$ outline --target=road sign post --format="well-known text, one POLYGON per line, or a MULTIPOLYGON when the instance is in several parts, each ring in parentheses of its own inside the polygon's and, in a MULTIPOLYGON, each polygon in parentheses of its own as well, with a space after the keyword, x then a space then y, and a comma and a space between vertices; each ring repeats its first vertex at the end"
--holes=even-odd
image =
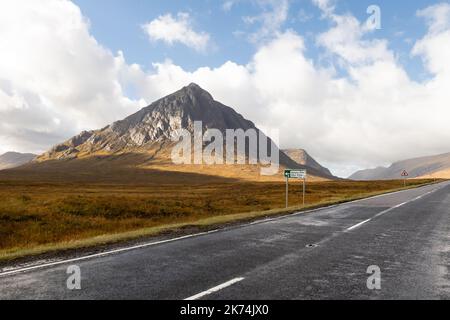
POLYGON ((289 169, 285 170, 284 175, 286 179, 286 208, 290 207, 289 206, 289 200, 288 196, 289 190, 289 179, 302 179, 303 181, 303 206, 305 206, 306 183, 306 181, 307 172, 305 169, 297 170, 296 170, 289 169))
POLYGON ((406 189, 406 182, 407 178, 409 175, 409 174, 406 170, 402 170, 404 171, 401 173, 402 178, 403 176, 404 182, 404 186, 406 189))
POLYGON ((303 180, 303 207, 305 207, 305 199, 306 183, 306 176, 303 180))
POLYGON ((286 208, 288 208, 289 198, 289 180, 288 182, 289 178, 287 176, 286 178, 286 208))

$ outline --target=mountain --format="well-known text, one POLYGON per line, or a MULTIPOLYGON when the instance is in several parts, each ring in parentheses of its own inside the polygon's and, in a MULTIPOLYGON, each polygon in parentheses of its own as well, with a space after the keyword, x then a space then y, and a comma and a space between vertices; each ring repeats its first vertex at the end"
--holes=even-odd
POLYGON ((285 154, 297 163, 301 165, 307 166, 316 169, 321 172, 325 175, 332 176, 332 174, 330 170, 326 168, 321 165, 312 157, 308 154, 306 150, 302 149, 286 149, 282 150, 285 154))
POLYGON ((148 149, 157 144, 170 143, 172 137, 178 129, 186 129, 193 134, 194 121, 203 121, 203 130, 214 128, 222 131, 241 128, 245 130, 256 127, 253 123, 245 119, 231 108, 224 105, 214 100, 210 94, 195 84, 191 84, 179 91, 161 99, 123 120, 118 121, 102 129, 93 131, 85 131, 63 143, 56 146, 46 153, 38 158, 38 160, 67 159, 77 158, 96 153, 122 153, 132 151, 140 151, 148 149))
MULTIPOLYGON (((229 178, 254 178, 260 175, 260 166, 256 165, 237 166, 233 165, 174 165, 171 160, 171 151, 175 144, 171 139, 179 129, 184 129, 193 134, 195 121, 202 121, 204 131, 208 129, 218 129, 223 133, 228 129, 259 130, 255 125, 231 108, 213 99, 212 95, 193 83, 178 91, 159 100, 124 119, 98 130, 85 131, 60 144, 43 154, 37 157, 33 164, 21 168, 33 171, 40 170, 54 174, 58 171, 62 175, 73 175, 79 171, 85 176, 90 175, 94 170, 96 175, 109 172, 130 168, 148 169, 161 171, 184 172, 213 176, 223 176, 229 178)), ((279 152, 281 167, 298 168, 307 168, 312 178, 327 179, 334 178, 331 173, 296 163, 283 152, 278 149, 274 152, 279 152)))
POLYGON ((36 156, 35 154, 27 153, 8 152, 0 156, 0 170, 8 169, 17 167, 27 163, 33 160, 36 156))
MULTIPOLYGON (((388 169, 387 167, 376 167, 378 168, 360 170, 352 174, 348 179, 360 181, 372 180, 376 180, 385 179, 386 173, 388 169)), ((397 178, 399 177, 399 173, 397 172, 397 178)), ((403 170, 399 171, 402 172, 403 170)))
POLYGON ((379 167, 375 169, 362 170, 355 173, 349 177, 349 179, 356 180, 379 180, 402 179, 401 174, 405 169, 409 174, 409 178, 441 178, 446 179, 450 178, 450 153, 442 154, 441 155, 422 157, 400 161, 393 164, 389 167, 379 167))

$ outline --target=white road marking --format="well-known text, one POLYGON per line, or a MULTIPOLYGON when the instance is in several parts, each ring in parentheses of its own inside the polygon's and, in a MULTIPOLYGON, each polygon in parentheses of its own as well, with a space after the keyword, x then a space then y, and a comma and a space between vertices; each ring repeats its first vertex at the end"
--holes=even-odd
MULTIPOLYGON (((272 218, 271 220, 281 219, 283 218, 295 216, 318 211, 331 209, 343 205, 351 204, 365 201, 379 198, 406 192, 421 189, 419 188, 424 188, 433 185, 426 185, 419 187, 410 189, 406 189, 392 192, 385 193, 374 196, 369 197, 350 201, 345 202, 328 206, 310 210, 302 211, 286 216, 284 216, 277 218, 272 218)), ((443 185, 440 184, 444 184, 444 182, 440 183, 437 183, 438 187, 427 193, 419 197, 422 197, 441 189, 446 186, 447 186, 447 184, 443 185)))
POLYGON ((374 219, 379 217, 393 210, 401 207, 407 204, 418 200, 436 191, 438 189, 433 189, 435 190, 430 191, 415 198, 397 205, 392 207, 377 214, 373 217, 357 224, 351 227, 346 229, 344 232, 348 232, 358 228, 359 227, 373 220, 374 219))
MULTIPOLYGON (((134 250, 148 247, 166 243, 174 242, 180 240, 197 237, 224 230, 225 229, 217 229, 211 231, 195 234, 183 236, 181 237, 154 242, 118 249, 71 259, 42 264, 28 267, 11 270, 0 273, 0 277, 48 267, 66 264, 79 261, 88 260, 88 259, 102 257, 110 255, 134 250)), ((355 200, 340 204, 309 210, 274 218, 270 218, 260 221, 256 221, 251 224, 256 224, 265 223, 291 217, 333 208, 343 205, 360 202, 372 199, 404 192, 413 190, 415 189, 408 189, 389 193, 383 194, 367 198, 355 200)), ((412 200, 413 202, 448 185, 446 184, 412 200)), ((381 215, 407 203, 407 202, 382 212, 375 216, 374 218, 381 215)), ((244 227, 250 225, 250 224, 245 224, 238 227, 244 227)))
POLYGON ((246 278, 241 277, 240 278, 236 278, 217 286, 213 288, 207 290, 195 295, 185 299, 183 300, 188 301, 197 300, 201 298, 211 294, 219 291, 223 289, 241 281, 245 279, 246 278))
MULTIPOLYGON (((262 220, 259 220, 240 226, 243 227, 250 225, 254 225, 277 221, 283 219, 293 217, 300 215, 304 215, 309 213, 313 213, 319 211, 332 209, 341 206, 365 201, 379 198, 409 191, 416 190, 423 187, 419 187, 415 189, 408 189, 392 192, 382 194, 365 198, 350 201, 318 208, 314 209, 307 210, 285 215, 280 216, 272 218, 266 218, 262 220)), ((420 197, 422 197, 438 190, 444 187, 443 186, 435 189, 430 192, 425 194, 420 197)), ((426 185, 422 188, 429 186, 430 185, 426 185)), ((404 203, 399 206, 406 204, 404 203)))
POLYGON ((214 233, 220 230, 218 229, 196 234, 188 235, 176 238, 159 241, 119 249, 107 251, 100 253, 85 256, 66 260, 43 264, 13 270, 0 273, 0 277, 37 269, 54 266, 76 262, 93 258, 101 257, 113 254, 120 253, 143 248, 172 242, 185 239, 196 237, 213 233, 214 233))
POLYGON ((373 219, 368 219, 355 225, 345 230, 347 233, 347 231, 351 231, 361 226, 366 223, 371 221, 373 219))

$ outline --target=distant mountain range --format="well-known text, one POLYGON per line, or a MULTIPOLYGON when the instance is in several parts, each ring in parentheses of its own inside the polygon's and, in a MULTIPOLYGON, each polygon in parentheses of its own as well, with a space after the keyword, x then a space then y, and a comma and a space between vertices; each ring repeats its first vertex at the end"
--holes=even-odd
POLYGON ((349 179, 356 180, 379 180, 402 179, 401 174, 405 169, 409 174, 408 178, 437 178, 450 179, 450 153, 441 154, 441 155, 422 157, 400 161, 393 164, 389 167, 379 167, 374 169, 362 170, 355 173, 349 177, 349 179))
MULTIPOLYGON (((23 170, 41 170, 54 173, 58 170, 61 175, 82 171, 86 176, 90 169, 98 172, 103 171, 113 171, 120 167, 144 169, 149 168, 162 171, 188 172, 214 176, 222 176, 234 178, 246 178, 260 176, 258 165, 218 165, 208 166, 174 165, 171 160, 171 153, 174 143, 171 138, 178 129, 185 129, 192 133, 195 121, 202 121, 204 131, 208 129, 218 129, 224 133, 226 129, 254 129, 260 131, 255 125, 231 108, 217 101, 206 91, 194 83, 153 103, 147 107, 128 117, 98 130, 85 131, 58 145, 36 158, 32 164, 24 166, 23 170)), ((281 168, 306 168, 312 178, 327 179, 333 179, 332 174, 308 155, 300 156, 301 152, 291 153, 293 160, 282 151, 278 149, 274 152, 279 152, 281 168)), ((278 175, 282 178, 282 172, 278 175)))
POLYGON ((8 169, 18 167, 24 164, 28 163, 34 159, 37 155, 29 153, 8 152, 0 156, 0 170, 8 169))

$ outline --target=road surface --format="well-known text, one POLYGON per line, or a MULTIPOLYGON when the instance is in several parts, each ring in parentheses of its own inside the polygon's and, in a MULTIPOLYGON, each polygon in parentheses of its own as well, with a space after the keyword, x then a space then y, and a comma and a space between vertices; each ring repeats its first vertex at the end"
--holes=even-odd
POLYGON ((446 299, 450 299, 450 280, 449 276, 450 250, 450 183, 446 182, 436 185, 423 187, 300 214, 245 225, 170 241, 150 244, 73 261, 65 261, 33 269, 0 274, 0 299, 227 299, 446 299), (79 266, 81 273, 81 290, 68 290, 67 285, 67 268, 72 265, 79 266), (366 273, 371 265, 380 270, 381 289, 368 289, 367 280, 373 274, 366 273))

